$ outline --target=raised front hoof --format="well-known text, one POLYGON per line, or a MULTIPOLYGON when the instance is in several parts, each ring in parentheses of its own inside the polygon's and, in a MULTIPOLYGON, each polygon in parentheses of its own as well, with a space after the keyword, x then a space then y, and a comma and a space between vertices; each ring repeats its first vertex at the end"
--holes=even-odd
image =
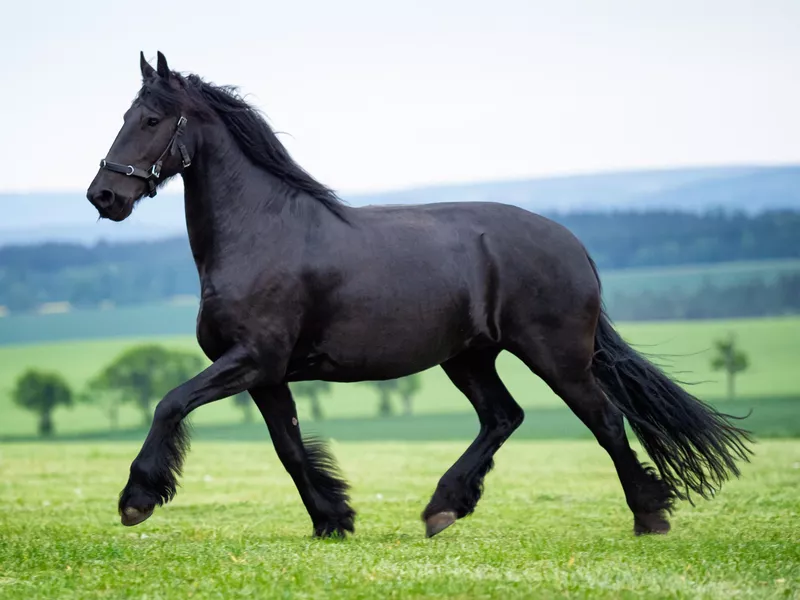
POLYGON ((121 510, 120 516, 122 525, 130 527, 137 525, 148 519, 154 513, 154 507, 152 506, 140 509, 129 506, 121 510))
POLYGON ((634 519, 634 533, 636 536, 656 534, 663 535, 668 533, 671 528, 670 523, 660 514, 651 514, 649 515, 636 515, 634 519))
POLYGON ((154 510, 157 505, 162 505, 162 501, 155 495, 150 492, 143 486, 133 482, 129 481, 121 493, 118 505, 118 510, 122 524, 129 527, 137 525, 148 519, 152 515, 154 510))
POLYGON ((425 519, 426 537, 430 538, 436 535, 456 522, 457 516, 454 511, 444 511, 431 515, 425 519))

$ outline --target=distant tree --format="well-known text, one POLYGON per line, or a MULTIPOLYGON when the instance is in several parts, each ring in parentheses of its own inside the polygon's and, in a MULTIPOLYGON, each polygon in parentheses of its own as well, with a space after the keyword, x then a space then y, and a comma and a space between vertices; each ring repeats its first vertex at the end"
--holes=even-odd
POLYGON ((94 378, 92 391, 98 396, 115 393, 120 401, 134 404, 141 412, 144 425, 148 425, 152 417, 152 404, 160 399, 169 391, 197 374, 203 368, 203 361, 197 354, 169 349, 159 345, 149 344, 131 348, 123 352, 107 366, 94 378))
POLYGON ((404 412, 407 416, 412 414, 412 405, 413 397, 421 390, 421 377, 418 373, 398 379, 397 382, 396 389, 401 398, 404 408, 404 412))
POLYGON ((107 380, 107 372, 103 371, 88 381, 78 397, 78 401, 82 403, 95 405, 103 409, 109 421, 109 425, 110 429, 114 430, 118 428, 119 420, 119 409, 124 397, 124 392, 107 380))
POLYGON ((290 386, 293 395, 297 398, 307 398, 310 403, 310 410, 312 419, 316 421, 320 421, 324 418, 320 402, 320 397, 326 394, 330 393, 332 385, 326 381, 311 380, 313 381, 305 381, 293 382, 290 386))
POLYGON ((70 406, 73 401, 71 389, 62 376, 57 373, 40 371, 33 369, 29 369, 18 378, 12 396, 15 404, 38 414, 39 418, 38 431, 41 436, 50 436, 53 432, 52 413, 57 406, 70 406))
POLYGON ((254 404, 252 399, 248 392, 241 392, 232 397, 235 405, 243 411, 243 419, 245 423, 251 423, 253 420, 253 406, 254 404))
POLYGON ((747 369, 749 365, 747 355, 741 350, 737 346, 734 334, 731 333, 727 338, 718 340, 714 342, 716 352, 711 361, 711 366, 714 371, 724 370, 727 375, 727 390, 729 399, 735 398, 735 376, 739 373, 747 369))
POLYGON ((398 389, 398 379, 390 379, 388 380, 380 380, 367 382, 378 392, 378 416, 383 417, 388 417, 392 416, 394 412, 391 400, 392 396, 398 389))

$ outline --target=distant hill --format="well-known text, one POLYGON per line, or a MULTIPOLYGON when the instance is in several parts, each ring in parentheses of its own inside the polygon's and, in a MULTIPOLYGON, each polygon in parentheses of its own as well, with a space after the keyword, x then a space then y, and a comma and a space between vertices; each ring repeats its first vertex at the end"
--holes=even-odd
POLYGON ((460 201, 497 201, 518 205, 533 211, 546 213, 593 212, 608 210, 680 210, 703 211, 717 208, 754 213, 768 209, 800 207, 800 165, 777 167, 729 167, 615 172, 522 180, 436 186, 354 197, 360 203, 373 204, 460 201))
MULTIPOLYGON (((370 204, 397 204, 456 201, 495 201, 522 206, 535 212, 566 213, 581 211, 642 210, 687 210, 697 212, 718 209, 756 213, 769 209, 800 208, 800 165, 773 167, 727 167, 615 172, 521 180, 443 185, 380 193, 343 195, 345 200, 355 206, 370 204)), ((152 199, 145 199, 125 223, 97 222, 96 212, 81 193, 0 194, 0 245, 60 241, 91 243, 103 239, 110 241, 126 241, 158 239, 186 232, 179 183, 152 199)))

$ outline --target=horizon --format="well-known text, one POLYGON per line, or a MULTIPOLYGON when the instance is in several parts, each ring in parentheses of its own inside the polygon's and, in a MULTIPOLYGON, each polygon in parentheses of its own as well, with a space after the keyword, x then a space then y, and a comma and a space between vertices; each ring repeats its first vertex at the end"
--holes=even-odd
POLYGON ((185 15, 179 5, 160 5, 158 18, 141 31, 123 27, 129 18, 127 6, 88 1, 67 10, 30 4, 13 4, 5 14, 8 27, 0 55, 5 89, 17 91, 0 97, 0 110, 7 115, 0 161, 13 166, 0 183, 0 192, 85 190, 119 127, 121 117, 140 85, 139 50, 150 60, 161 49, 173 70, 196 73, 214 83, 236 85, 249 101, 263 111, 293 157, 315 178, 343 194, 369 194, 444 185, 566 176, 578 174, 736 164, 800 163, 800 122, 794 117, 800 100, 800 36, 800 4, 780 0, 759 3, 677 0, 668 6, 643 5, 632 0, 613 0, 600 6, 586 0, 553 4, 538 0, 504 0, 491 4, 437 0, 421 5, 378 7, 364 0, 345 0, 333 7, 317 0, 302 5, 256 6, 232 0, 221 14, 206 0, 193 4, 192 28, 176 26, 185 15))
MULTIPOLYGON (((333 189, 337 194, 343 196, 354 196, 389 195, 395 193, 423 191, 429 189, 434 190, 442 188, 474 186, 535 181, 559 180, 575 178, 587 178, 608 176, 696 171, 764 169, 788 169, 800 167, 800 160, 795 161, 758 163, 754 161, 737 163, 716 163, 662 166, 644 166, 629 168, 612 168, 605 170, 569 171, 549 174, 491 179, 471 179, 447 181, 418 185, 406 185, 394 188, 380 188, 352 191, 333 189)), ((36 189, 17 191, 0 189, 0 196, 16 196, 58 194, 85 194, 85 189, 72 188, 36 189)), ((174 188, 182 187, 181 178, 177 176, 159 189, 159 194, 178 194, 183 192, 174 188)))

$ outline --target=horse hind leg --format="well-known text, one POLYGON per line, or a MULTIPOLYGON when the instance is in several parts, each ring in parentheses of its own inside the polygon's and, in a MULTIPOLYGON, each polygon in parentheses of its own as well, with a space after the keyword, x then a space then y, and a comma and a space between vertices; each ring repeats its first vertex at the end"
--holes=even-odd
POLYGON ((492 469, 494 454, 522 422, 524 415, 522 409, 513 399, 501 381, 495 369, 495 361, 499 352, 495 350, 467 351, 442 364, 443 370, 460 391, 470 400, 478 415, 480 423, 480 430, 477 437, 451 468, 442 476, 430 501, 421 516, 426 525, 426 536, 432 537, 451 525, 457 520, 467 516, 473 512, 482 493, 484 476, 492 469))
POLYGON ((342 477, 335 461, 322 442, 301 436, 294 400, 287 383, 275 386, 263 386, 251 388, 250 393, 266 423, 277 454, 284 467, 294 481, 303 502, 312 521, 315 537, 342 537, 354 532, 355 511, 351 507, 348 492, 349 487, 342 477))
POLYGON ((600 445, 604 448, 613 461, 629 507, 634 517, 634 533, 638 535, 649 533, 668 533, 670 526, 667 516, 676 497, 670 486, 660 479, 653 468, 641 465, 628 441, 622 413, 610 403, 590 372, 583 376, 558 382, 555 387, 558 393, 571 409, 592 432, 600 445))
POLYGON ((634 516, 634 532, 638 535, 646 533, 667 533, 670 528, 667 516, 675 499, 675 494, 671 487, 660 479, 653 468, 642 466, 630 445, 625 431, 623 415, 607 398, 589 368, 592 359, 593 337, 586 340, 581 336, 593 336, 590 329, 585 332, 573 332, 561 331, 551 335, 536 335, 526 336, 527 340, 542 340, 525 342, 513 351, 532 371, 541 377, 591 431, 599 444, 610 456, 617 472, 628 505, 634 516))

